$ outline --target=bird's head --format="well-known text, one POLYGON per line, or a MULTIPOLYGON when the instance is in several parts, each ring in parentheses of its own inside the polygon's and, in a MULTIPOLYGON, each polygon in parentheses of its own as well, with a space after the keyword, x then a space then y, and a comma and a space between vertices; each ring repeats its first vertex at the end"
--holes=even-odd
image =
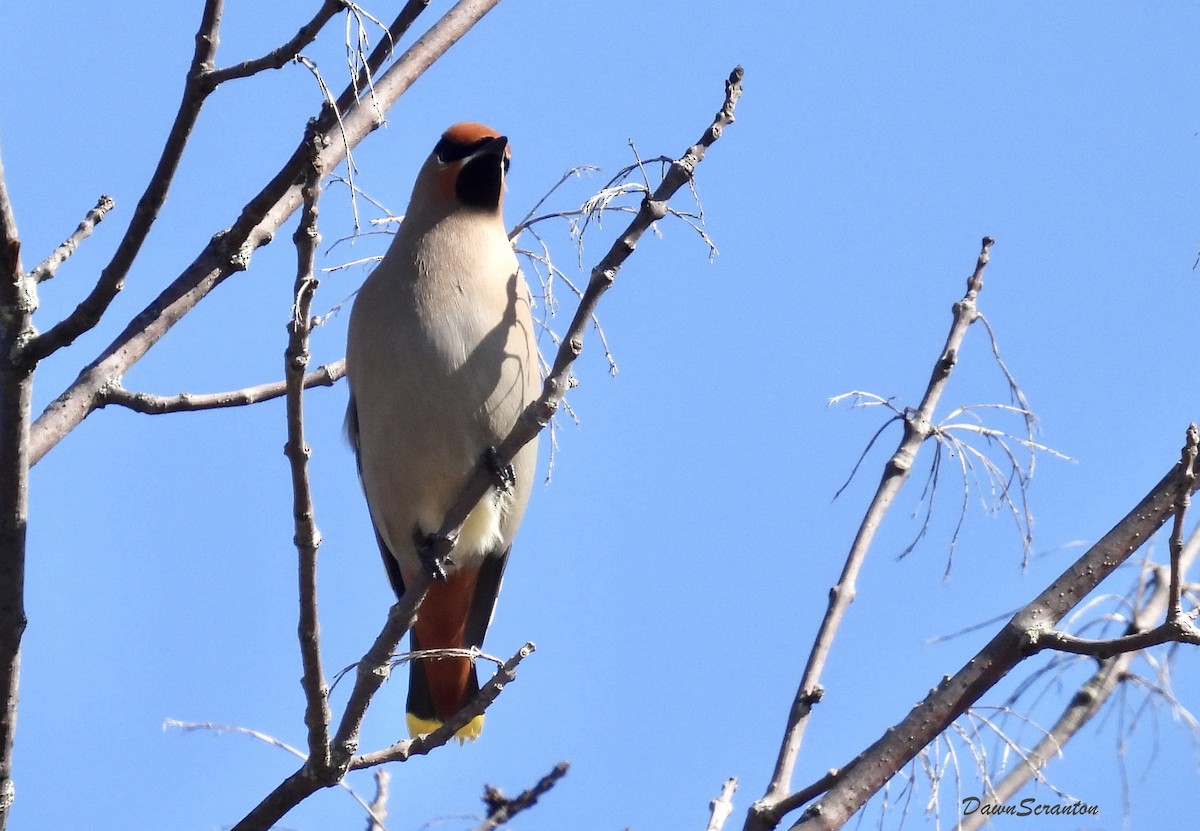
POLYGON ((459 210, 475 211, 500 217, 503 201, 504 180, 510 163, 511 153, 507 138, 486 125, 475 122, 463 122, 453 125, 444 132, 418 175, 410 208, 424 205, 440 216, 459 210))

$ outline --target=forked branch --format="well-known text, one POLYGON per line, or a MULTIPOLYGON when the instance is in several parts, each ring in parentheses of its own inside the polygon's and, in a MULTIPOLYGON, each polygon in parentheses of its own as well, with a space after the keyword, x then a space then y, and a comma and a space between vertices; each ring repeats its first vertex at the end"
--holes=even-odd
POLYGON ((1182 451, 1181 466, 1183 471, 1174 504, 1174 522, 1169 542, 1170 556, 1169 576, 1166 584, 1167 598, 1165 617, 1162 623, 1151 628, 1143 627, 1116 638, 1100 639, 1084 638, 1053 630, 1039 630, 1031 633, 1030 652, 1051 649, 1071 653, 1093 656, 1103 661, 1114 656, 1172 642, 1200 645, 1200 631, 1193 622, 1193 618, 1182 611, 1181 598, 1184 547, 1182 532, 1196 478, 1195 465, 1200 446, 1200 430, 1193 424, 1188 427, 1186 443, 1182 451))
POLYGON ((1057 623, 1171 518, 1181 490, 1195 490, 1194 451, 1193 432, 1189 430, 1188 444, 1179 461, 1124 518, 1026 606, 1019 610, 985 647, 952 676, 947 677, 902 719, 856 758, 838 770, 834 782, 819 801, 808 808, 792 831, 830 831, 841 828, 883 785, 1027 656, 1038 633, 1057 623))
POLYGON ((475 827, 474 831, 493 831, 504 826, 517 815, 537 804, 538 799, 551 790, 569 770, 569 763, 562 760, 549 773, 541 778, 535 785, 512 798, 506 797, 500 789, 489 785, 485 787, 484 801, 488 809, 487 820, 475 827))
POLYGON ((279 69, 291 62, 298 53, 313 42, 327 23, 341 11, 352 5, 351 0, 325 0, 310 20, 301 26, 295 35, 286 42, 263 56, 226 67, 209 71, 205 79, 208 86, 214 89, 222 83, 231 80, 249 77, 269 69, 279 69))
POLYGON ((73 342, 78 337, 96 326, 124 285, 125 279, 164 203, 183 156, 185 147, 209 93, 214 89, 205 82, 213 67, 218 46, 223 0, 206 0, 200 28, 196 35, 192 60, 186 76, 183 96, 158 162, 145 191, 139 200, 130 223, 113 256, 89 294, 69 315, 32 340, 27 347, 28 360, 35 363, 73 342))
MULTIPOLYGON (((1031 779, 1038 775, 1050 760, 1059 755, 1070 739, 1103 708, 1121 683, 1128 678, 1136 652, 1121 652, 1101 659, 1096 669, 1071 697, 1062 714, 1035 746, 1025 753, 1018 764, 987 793, 988 801, 1000 804, 1006 803, 1031 779)), ((1149 570, 1150 590, 1137 608, 1133 609, 1124 634, 1132 635, 1151 630, 1167 614, 1169 606, 1170 567, 1157 566, 1149 570)), ((1185 573, 1200 553, 1200 533, 1194 533, 1182 552, 1179 561, 1185 573)), ((963 819, 956 831, 978 831, 989 818, 979 813, 975 813, 963 819)), ((1138 580, 1147 580, 1145 573, 1138 580)))
POLYGON ((838 583, 831 589, 828 607, 817 634, 791 707, 773 775, 765 795, 748 812, 745 831, 763 831, 774 828, 785 811, 794 807, 794 799, 790 800, 793 774, 813 704, 821 698, 820 679, 838 629, 856 593, 857 579, 877 530, 898 492, 909 477, 916 455, 924 441, 934 434, 934 412, 954 367, 967 329, 978 317, 976 302, 983 285, 983 276, 994 240, 985 237, 973 272, 967 281, 967 293, 954 305, 951 326, 944 346, 936 362, 920 405, 903 413, 904 432, 898 447, 885 466, 882 477, 848 554, 838 583))

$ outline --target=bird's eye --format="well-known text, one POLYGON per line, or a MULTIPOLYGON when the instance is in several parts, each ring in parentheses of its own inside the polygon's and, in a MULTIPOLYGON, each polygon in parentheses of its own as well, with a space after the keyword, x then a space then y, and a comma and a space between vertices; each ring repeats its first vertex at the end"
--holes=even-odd
POLYGON ((463 159, 471 155, 495 139, 491 138, 483 138, 469 144, 456 141, 449 138, 443 137, 435 147, 434 151, 439 162, 445 164, 463 159))

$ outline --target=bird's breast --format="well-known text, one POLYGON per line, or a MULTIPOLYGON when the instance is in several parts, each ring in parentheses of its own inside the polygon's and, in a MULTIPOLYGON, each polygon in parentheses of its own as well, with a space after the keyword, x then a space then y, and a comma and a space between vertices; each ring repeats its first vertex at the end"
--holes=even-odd
MULTIPOLYGON (((411 243, 399 238, 360 292, 352 315, 348 367, 359 420, 360 458, 371 507, 393 551, 416 524, 427 531, 434 529, 487 448, 500 443, 541 384, 527 288, 502 227, 489 234, 451 226, 430 231, 411 243), (385 518, 377 505, 386 503, 398 509, 385 518)), ((470 524, 481 551, 492 550, 506 537, 508 503, 484 500, 470 524)), ((520 515, 530 482, 522 481, 515 505, 520 515)))

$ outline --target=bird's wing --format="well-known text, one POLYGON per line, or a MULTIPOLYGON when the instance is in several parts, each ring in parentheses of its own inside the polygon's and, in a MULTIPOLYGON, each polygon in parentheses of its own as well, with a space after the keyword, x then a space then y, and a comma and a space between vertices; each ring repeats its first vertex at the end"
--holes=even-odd
MULTIPOLYGON (((397 598, 401 598, 406 590, 397 559, 390 550, 379 531, 378 524, 372 515, 372 525, 388 578, 397 598)), ((359 448, 359 437, 357 411, 356 403, 352 393, 349 399, 344 427, 348 439, 354 451, 360 481, 362 485, 362 475, 361 460, 359 448)), ((370 514, 370 505, 368 500, 368 511, 370 514)))
POLYGON ((468 615, 464 636, 467 645, 481 648, 488 628, 491 623, 511 547, 484 557, 479 570, 474 594, 468 615))

